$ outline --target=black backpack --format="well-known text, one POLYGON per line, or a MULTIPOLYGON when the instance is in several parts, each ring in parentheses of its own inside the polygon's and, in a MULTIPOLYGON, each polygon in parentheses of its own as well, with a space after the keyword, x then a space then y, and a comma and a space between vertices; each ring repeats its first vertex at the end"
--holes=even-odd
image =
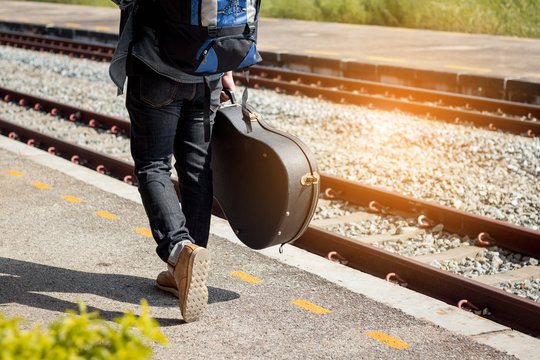
MULTIPOLYGON (((175 67, 189 74, 202 76, 246 68, 262 60, 256 48, 257 29, 260 0, 155 0, 158 11, 153 23, 157 33, 158 41, 162 58, 175 67)), ((144 10, 140 15, 145 18, 144 10)))

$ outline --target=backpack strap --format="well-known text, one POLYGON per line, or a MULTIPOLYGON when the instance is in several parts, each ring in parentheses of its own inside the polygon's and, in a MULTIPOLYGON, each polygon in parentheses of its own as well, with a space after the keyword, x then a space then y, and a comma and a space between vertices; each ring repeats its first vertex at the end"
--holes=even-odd
POLYGON ((209 28, 212 27, 217 28, 218 0, 202 0, 199 5, 200 7, 200 25, 205 26, 209 28))

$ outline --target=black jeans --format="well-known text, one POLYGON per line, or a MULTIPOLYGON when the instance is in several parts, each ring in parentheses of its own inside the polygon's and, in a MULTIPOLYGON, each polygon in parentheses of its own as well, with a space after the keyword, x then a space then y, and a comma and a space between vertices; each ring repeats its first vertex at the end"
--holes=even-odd
MULTIPOLYGON (((208 240, 212 202, 213 201, 210 141, 205 141, 204 116, 205 82, 193 84, 176 82, 156 74, 145 74, 141 76, 129 76, 126 105, 131 121, 131 151, 135 164, 135 175, 138 181, 138 187, 154 238, 157 243, 156 252, 165 263, 175 245, 181 241, 188 240, 200 246, 206 247, 208 240), (178 173, 182 203, 181 210, 174 187, 170 179, 171 172, 171 160, 173 153, 176 161, 175 166, 178 173)), ((219 97, 222 89, 221 78, 210 82, 210 131, 214 122, 215 112, 220 105, 219 97)))

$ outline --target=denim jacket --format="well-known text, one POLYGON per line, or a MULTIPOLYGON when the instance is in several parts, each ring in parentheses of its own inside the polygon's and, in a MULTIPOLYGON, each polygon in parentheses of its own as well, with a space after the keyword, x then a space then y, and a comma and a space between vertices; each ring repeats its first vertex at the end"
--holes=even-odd
MULTIPOLYGON (((125 17, 125 22, 122 27, 117 46, 109 67, 109 75, 118 88, 118 93, 122 95, 127 74, 127 61, 129 54, 129 49, 131 45, 131 54, 137 58, 157 73, 178 82, 187 83, 199 83, 204 81, 203 77, 186 74, 173 66, 168 64, 161 59, 155 30, 149 27, 143 27, 140 33, 142 35, 135 41, 134 7, 136 0, 112 0, 120 9, 125 17)), ((214 80, 221 77, 222 73, 206 77, 210 80, 214 80)))

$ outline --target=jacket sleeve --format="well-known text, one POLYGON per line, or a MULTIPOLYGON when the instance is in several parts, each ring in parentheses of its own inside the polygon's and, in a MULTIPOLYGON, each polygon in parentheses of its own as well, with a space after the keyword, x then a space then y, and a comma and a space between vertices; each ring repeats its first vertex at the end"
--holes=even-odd
POLYGON ((135 0, 110 0, 113 2, 122 10, 126 9, 128 7, 133 4, 135 0))

